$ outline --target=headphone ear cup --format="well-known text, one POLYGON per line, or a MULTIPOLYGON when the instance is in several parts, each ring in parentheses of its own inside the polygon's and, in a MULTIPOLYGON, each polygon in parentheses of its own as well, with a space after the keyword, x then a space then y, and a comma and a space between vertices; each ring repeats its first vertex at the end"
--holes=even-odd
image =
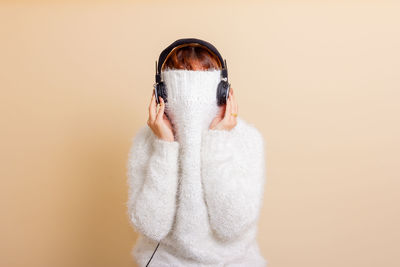
POLYGON ((229 87, 230 87, 228 82, 226 81, 222 81, 218 84, 217 93, 217 102, 218 106, 220 106, 226 104, 227 98, 229 94, 229 87))
MULTIPOLYGON (((156 89, 157 87, 157 95, 162 97, 165 103, 167 102, 167 92, 165 84, 163 82, 159 82, 161 83, 158 83, 156 89)), ((157 102, 159 105, 159 100, 157 97, 157 102)))

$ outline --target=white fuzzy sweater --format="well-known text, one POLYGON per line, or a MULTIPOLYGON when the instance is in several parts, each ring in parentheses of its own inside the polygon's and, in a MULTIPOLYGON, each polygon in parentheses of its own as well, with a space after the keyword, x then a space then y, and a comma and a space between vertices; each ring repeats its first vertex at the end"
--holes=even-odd
POLYGON ((159 241, 162 241, 149 266, 267 266, 267 260, 262 257, 256 240, 258 219, 263 196, 265 180, 264 141, 262 134, 252 125, 237 117, 237 125, 231 130, 202 130, 199 154, 190 154, 183 158, 182 142, 170 142, 159 139, 147 125, 139 129, 132 142, 127 167, 129 194, 127 204, 129 217, 132 224, 141 234, 132 253, 140 267, 146 265, 159 241))

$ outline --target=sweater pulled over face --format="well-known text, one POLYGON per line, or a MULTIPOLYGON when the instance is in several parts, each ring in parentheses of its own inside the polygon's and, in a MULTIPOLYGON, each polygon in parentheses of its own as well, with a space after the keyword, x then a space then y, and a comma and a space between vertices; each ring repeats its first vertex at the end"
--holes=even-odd
POLYGON ((253 126, 237 116, 237 125, 231 130, 212 130, 208 127, 218 111, 216 100, 216 89, 220 79, 220 70, 197 71, 181 70, 168 70, 161 73, 168 93, 165 111, 174 127, 176 140, 172 142, 159 139, 147 125, 140 128, 133 139, 127 162, 127 173, 129 189, 127 211, 132 225, 141 234, 132 252, 139 266, 145 266, 159 242, 161 242, 149 266, 267 266, 267 261, 261 256, 257 242, 257 224, 263 196, 265 181, 265 160, 263 135, 253 126))

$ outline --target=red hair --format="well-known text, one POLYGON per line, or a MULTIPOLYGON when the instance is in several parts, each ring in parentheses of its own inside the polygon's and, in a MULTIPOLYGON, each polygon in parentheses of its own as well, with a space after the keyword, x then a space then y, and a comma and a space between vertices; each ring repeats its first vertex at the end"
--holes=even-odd
POLYGON ((217 56, 205 47, 194 43, 195 44, 190 44, 180 47, 174 48, 171 52, 167 57, 165 62, 162 67, 162 70, 167 69, 175 69, 196 70, 200 67, 202 70, 217 69, 222 69, 222 66, 217 56))

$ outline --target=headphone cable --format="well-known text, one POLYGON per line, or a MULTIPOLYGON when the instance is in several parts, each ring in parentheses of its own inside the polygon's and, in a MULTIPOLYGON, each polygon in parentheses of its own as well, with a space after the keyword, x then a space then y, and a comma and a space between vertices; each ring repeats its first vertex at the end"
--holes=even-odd
POLYGON ((154 251, 146 265, 146 267, 148 267, 149 263, 150 263, 154 255, 160 244, 160 242, 159 242, 156 247, 154 251))

